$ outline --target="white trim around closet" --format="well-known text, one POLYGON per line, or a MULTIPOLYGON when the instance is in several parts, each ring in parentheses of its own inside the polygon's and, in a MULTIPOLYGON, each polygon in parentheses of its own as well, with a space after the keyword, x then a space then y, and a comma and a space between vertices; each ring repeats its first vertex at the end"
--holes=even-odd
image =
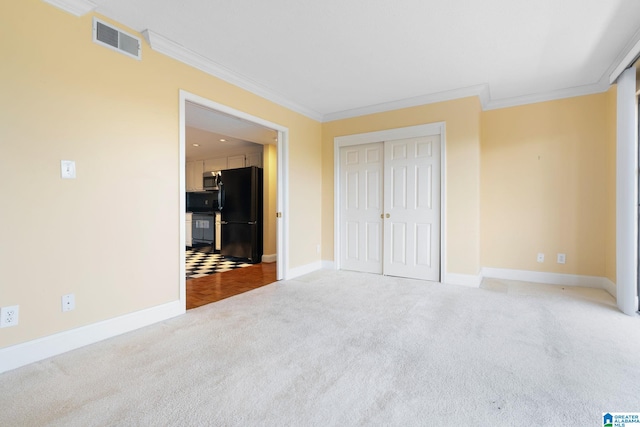
POLYGON ((338 270, 341 268, 340 261, 340 237, 341 233, 340 224, 340 198, 341 194, 340 187, 340 151, 342 147, 400 139, 436 135, 441 135, 441 214, 440 223, 441 231, 440 254, 440 282, 444 281, 446 274, 446 151, 446 122, 433 123, 351 135, 334 137, 334 262, 333 267, 338 270))

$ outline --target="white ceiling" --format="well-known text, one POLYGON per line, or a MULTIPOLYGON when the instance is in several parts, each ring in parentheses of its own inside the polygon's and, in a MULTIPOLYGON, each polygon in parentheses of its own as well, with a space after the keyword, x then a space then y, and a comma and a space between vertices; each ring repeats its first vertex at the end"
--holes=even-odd
POLYGON ((225 153, 241 150, 246 148, 250 150, 255 148, 256 144, 263 145, 277 143, 277 131, 265 127, 200 105, 187 102, 185 112, 186 136, 186 160, 212 158, 225 153))
MULTIPOLYGON (((185 158, 187 161, 194 160, 203 160, 237 154, 246 154, 250 152, 254 152, 256 147, 260 147, 260 151, 262 151, 262 145, 257 144, 240 139, 230 137, 222 133, 205 131, 197 128, 189 127, 185 127, 186 135, 185 158)), ((219 130, 224 133, 224 128, 219 130)))
POLYGON ((640 35, 640 1, 636 0, 341 0, 233 0, 92 0, 96 11, 145 34, 154 49, 169 45, 181 49, 207 63, 224 78, 230 76, 255 92, 320 120, 328 120, 436 100, 479 94, 486 108, 490 108, 606 90, 609 74, 640 35))
POLYGON ((249 141, 260 144, 274 144, 277 137, 276 131, 242 119, 193 103, 187 101, 185 110, 186 122, 186 126, 210 132, 218 133, 222 130, 229 139, 249 141))

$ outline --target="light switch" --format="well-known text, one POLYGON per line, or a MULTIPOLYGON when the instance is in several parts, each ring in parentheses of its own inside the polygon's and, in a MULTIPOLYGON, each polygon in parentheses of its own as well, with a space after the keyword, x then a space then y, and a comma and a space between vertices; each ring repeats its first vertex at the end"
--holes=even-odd
POLYGON ((64 179, 75 179, 76 177, 76 168, 75 161, 69 160, 61 160, 61 177, 64 179))

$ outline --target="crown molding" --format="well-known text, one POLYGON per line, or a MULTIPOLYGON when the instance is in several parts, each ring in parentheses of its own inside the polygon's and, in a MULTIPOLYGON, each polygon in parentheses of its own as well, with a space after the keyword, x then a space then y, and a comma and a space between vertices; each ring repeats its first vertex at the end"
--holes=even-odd
POLYGON ((78 17, 80 17, 94 10, 97 6, 96 4, 88 0, 43 0, 43 1, 78 17))
POLYGON ((254 81, 247 77, 241 75, 199 54, 194 52, 175 42, 147 29, 142 32, 142 34, 152 49, 156 51, 200 70, 204 72, 248 91, 317 121, 322 121, 323 116, 319 113, 294 102, 254 81))
POLYGON ((489 99, 489 88, 488 84, 482 84, 473 86, 414 97, 358 108, 341 111, 324 115, 323 120, 325 122, 355 117, 405 108, 453 100, 467 97, 478 96, 483 103, 489 99))
POLYGON ((333 113, 325 114, 323 122, 338 120, 395 110, 410 107, 429 104, 475 96, 479 97, 483 111, 498 109, 581 96, 605 92, 610 87, 605 78, 593 84, 526 95, 504 99, 492 100, 490 94, 490 86, 486 84, 479 85, 433 94, 399 100, 391 102, 333 113))
POLYGON ((623 71, 634 63, 640 56, 640 30, 638 30, 620 53, 614 62, 615 67, 610 67, 614 69, 609 71, 612 73, 609 76, 609 83, 611 84, 615 83, 617 79, 623 71))
POLYGON ((538 93, 503 99, 493 100, 482 106, 485 111, 536 103, 556 100, 599 93, 607 91, 610 86, 606 83, 598 82, 598 83, 570 88, 556 90, 554 91, 538 93))

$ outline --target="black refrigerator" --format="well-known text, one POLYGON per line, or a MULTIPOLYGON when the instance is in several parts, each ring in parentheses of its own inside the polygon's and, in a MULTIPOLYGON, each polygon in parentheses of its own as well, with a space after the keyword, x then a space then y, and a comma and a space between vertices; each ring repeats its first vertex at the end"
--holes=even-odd
POLYGON ((221 213, 221 244, 220 255, 247 259, 251 263, 261 262, 263 251, 263 170, 252 165, 248 167, 221 171, 218 194, 218 207, 221 213))

